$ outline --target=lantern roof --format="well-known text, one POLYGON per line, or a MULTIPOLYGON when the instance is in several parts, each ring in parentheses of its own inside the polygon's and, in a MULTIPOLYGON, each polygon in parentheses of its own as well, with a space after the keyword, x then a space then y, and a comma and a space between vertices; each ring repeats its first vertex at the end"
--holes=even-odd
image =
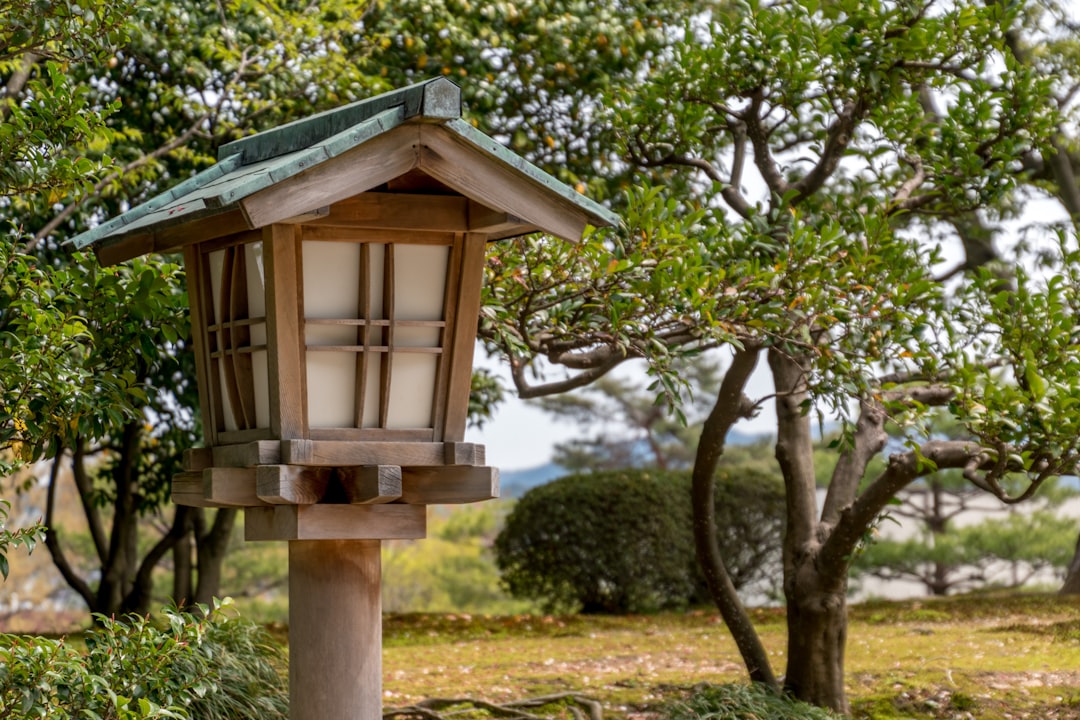
POLYGON ((461 89, 450 80, 440 77, 318 114, 225 144, 219 150, 217 163, 142 204, 71 239, 78 249, 93 247, 103 262, 118 262, 151 252, 172 252, 188 244, 232 232, 317 216, 332 204, 410 176, 414 186, 420 176, 443 191, 461 194, 485 208, 506 214, 502 223, 484 225, 490 240, 541 231, 576 242, 587 225, 616 225, 619 217, 518 156, 462 119, 461 89))

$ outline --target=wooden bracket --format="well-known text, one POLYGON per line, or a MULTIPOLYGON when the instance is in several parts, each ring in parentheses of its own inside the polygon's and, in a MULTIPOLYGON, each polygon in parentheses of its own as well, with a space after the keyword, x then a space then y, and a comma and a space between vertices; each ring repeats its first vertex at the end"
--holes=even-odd
POLYGON ((348 502, 354 504, 375 504, 391 502, 400 499, 402 492, 402 471, 399 466, 389 465, 337 468, 335 474, 348 502))
POLYGON ((256 479, 257 495, 260 500, 273 504, 308 505, 318 503, 326 494, 333 469, 285 465, 266 465, 256 468, 256 479))
POLYGON ((251 508, 245 511, 245 539, 250 541, 277 540, 362 540, 389 539, 418 539, 426 536, 426 506, 391 503, 387 504, 361 505, 337 504, 291 505, 251 508))
POLYGON ((413 504, 460 504, 478 502, 499 497, 499 474, 497 468, 486 466, 446 466, 442 467, 402 467, 402 502, 413 504))

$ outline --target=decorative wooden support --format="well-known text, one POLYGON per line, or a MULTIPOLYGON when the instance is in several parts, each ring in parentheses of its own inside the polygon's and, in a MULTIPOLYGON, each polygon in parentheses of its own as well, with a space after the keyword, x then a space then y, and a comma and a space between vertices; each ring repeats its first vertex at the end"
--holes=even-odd
POLYGON ((204 469, 215 465, 212 448, 194 448, 185 450, 182 455, 182 467, 185 472, 191 473, 200 472, 204 469))
POLYGON ((336 468, 336 477, 349 503, 356 504, 374 504, 391 502, 399 499, 402 494, 402 472, 400 466, 386 465, 336 468))
POLYGON ((486 450, 484 445, 470 443, 456 442, 444 442, 445 450, 444 464, 449 465, 479 465, 481 466, 486 464, 486 450))
POLYGON ((447 458, 452 455, 456 464, 469 465, 483 465, 485 452, 483 445, 468 443, 416 442, 355 442, 324 440, 283 440, 281 444, 281 462, 286 464, 339 467, 375 465, 422 466, 439 466, 448 464, 447 458))
POLYGON ((203 470, 203 495, 214 507, 244 507, 261 505, 265 504, 256 494, 256 470, 246 468, 215 468, 203 470))
POLYGON ((246 467, 251 468, 261 465, 272 465, 281 463, 281 442, 272 440, 262 440, 236 445, 217 446, 213 448, 213 466, 220 467, 246 467))
POLYGON ((426 506, 392 503, 368 505, 327 504, 305 505, 284 505, 250 508, 245 511, 245 539, 251 541, 415 539, 426 537, 426 506))
POLYGON ((483 501, 499 497, 499 474, 497 468, 485 466, 446 466, 442 467, 402 467, 402 502, 416 505, 437 504, 459 504, 483 501))
POLYGON ((324 467, 307 467, 291 465, 269 465, 256 468, 257 478, 256 483, 258 499, 268 503, 275 504, 309 505, 319 502, 326 494, 332 470, 324 467))
POLYGON ((215 507, 205 496, 203 486, 203 475, 200 470, 195 472, 185 472, 173 476, 171 483, 171 497, 174 504, 190 507, 215 507))

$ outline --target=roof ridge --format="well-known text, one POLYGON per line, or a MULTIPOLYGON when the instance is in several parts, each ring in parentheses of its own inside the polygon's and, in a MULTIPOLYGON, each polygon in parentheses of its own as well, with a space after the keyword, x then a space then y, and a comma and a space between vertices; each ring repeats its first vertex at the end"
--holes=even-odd
POLYGON ((406 87, 335 108, 239 139, 221 146, 218 152, 218 161, 239 154, 241 165, 247 165, 311 147, 345 131, 389 109, 404 106, 404 119, 421 118, 442 121, 460 118, 462 114, 461 89, 454 82, 444 77, 436 77, 406 87))

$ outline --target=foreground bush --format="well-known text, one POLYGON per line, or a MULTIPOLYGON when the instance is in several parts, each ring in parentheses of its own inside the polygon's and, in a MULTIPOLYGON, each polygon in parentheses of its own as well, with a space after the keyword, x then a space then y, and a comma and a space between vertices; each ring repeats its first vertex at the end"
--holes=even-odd
POLYGON ((78 650, 67 641, 28 636, 0 635, 0 717, 11 720, 47 718, 51 720, 132 720, 144 718, 191 718, 201 720, 274 720, 288 717, 287 683, 281 671, 285 666, 285 653, 258 626, 229 616, 218 603, 212 611, 189 613, 166 609, 161 623, 135 615, 118 620, 98 616, 98 625, 85 633, 85 651, 78 650))
MULTIPOLYGON (((548 611, 627 613, 680 608, 707 601, 694 549, 689 473, 625 470, 567 476, 528 491, 516 504, 495 542, 496 560, 506 589, 516 597, 540 600, 548 611)), ((783 521, 783 488, 778 478, 751 470, 725 468, 717 479, 718 540, 736 586, 749 586, 774 573, 783 521)))
POLYGON ((821 708, 801 702, 780 694, 761 684, 729 684, 717 686, 706 685, 697 687, 687 700, 669 706, 665 714, 666 720, 837 720, 842 716, 835 715, 821 708))

